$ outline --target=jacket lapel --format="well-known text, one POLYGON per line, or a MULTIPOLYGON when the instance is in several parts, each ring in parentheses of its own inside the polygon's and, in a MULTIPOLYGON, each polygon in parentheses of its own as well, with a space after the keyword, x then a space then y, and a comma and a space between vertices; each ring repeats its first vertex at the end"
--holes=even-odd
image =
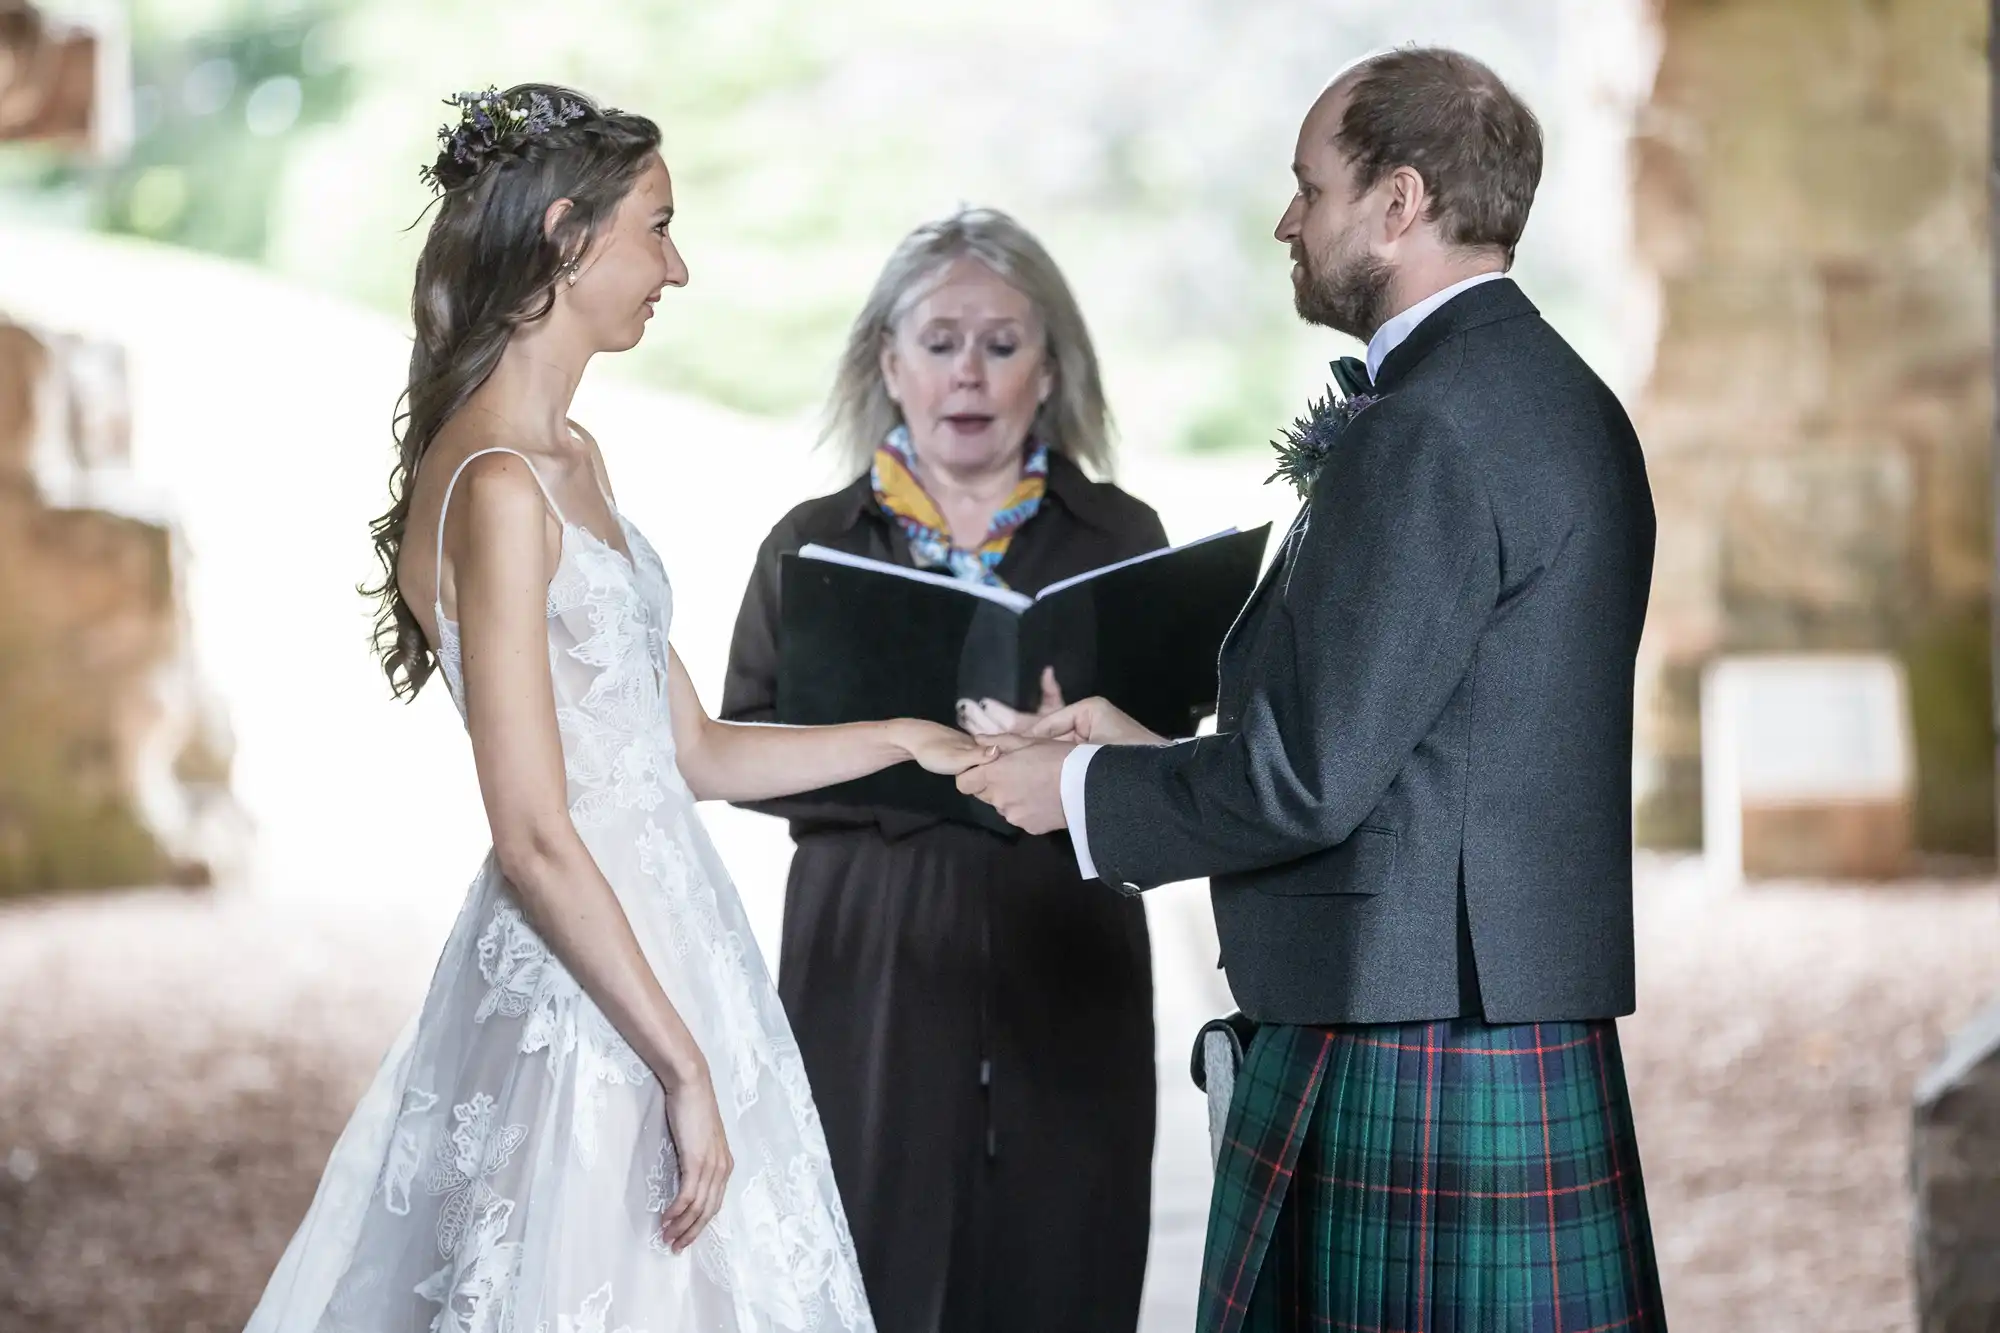
MULTIPOLYGON (((1539 312, 1510 278, 1475 286, 1434 311, 1385 359, 1375 378, 1376 393, 1388 393, 1424 359, 1455 334, 1486 324, 1539 312)), ((1306 530, 1310 504, 1302 504, 1272 561, 1223 640, 1220 656, 1225 663, 1250 631, 1271 588, 1284 578, 1306 530)))
POLYGON ((1276 554, 1231 626, 1223 641, 1221 651, 1226 657, 1235 642, 1246 630, 1269 588, 1276 584, 1293 555, 1295 547, 1305 528, 1309 507, 1303 503, 1281 542, 1276 554))
MULTIPOLYGON (((1502 279, 1475 287, 1448 302, 1422 321, 1385 359, 1375 378, 1376 393, 1387 393, 1418 364, 1454 334, 1485 324, 1539 312, 1511 279, 1502 279)), ((1310 505, 1302 504, 1274 559, 1222 642, 1225 655, 1247 628, 1270 587, 1281 578, 1303 536, 1310 505)))

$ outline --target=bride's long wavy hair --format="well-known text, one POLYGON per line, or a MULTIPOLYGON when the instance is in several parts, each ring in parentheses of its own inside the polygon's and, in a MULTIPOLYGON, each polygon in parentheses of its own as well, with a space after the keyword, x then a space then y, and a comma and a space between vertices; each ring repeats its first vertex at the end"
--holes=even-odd
POLYGON ((661 144, 659 128, 646 118, 599 106, 575 91, 553 85, 523 84, 501 92, 459 95, 462 120, 440 131, 440 155, 422 174, 441 194, 417 267, 411 304, 415 335, 406 387, 395 417, 397 454, 389 479, 390 508, 370 524, 382 581, 360 591, 379 602, 373 640, 394 696, 414 697, 436 668, 434 653, 398 585, 398 568, 416 475, 433 440, 497 367, 514 331, 547 315, 566 267, 579 259, 614 213, 661 144), (543 224, 550 205, 566 198, 572 205, 551 235, 543 224))

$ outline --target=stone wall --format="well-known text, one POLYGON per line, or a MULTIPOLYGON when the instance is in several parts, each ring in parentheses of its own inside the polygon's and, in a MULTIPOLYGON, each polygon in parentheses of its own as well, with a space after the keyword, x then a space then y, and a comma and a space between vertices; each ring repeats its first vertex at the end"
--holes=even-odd
POLYGON ((188 661, 173 531, 167 524, 118 511, 127 439, 122 362, 116 350, 38 334, 0 320, 0 896, 72 888, 207 880, 230 855, 236 819, 228 794, 228 745, 188 661))
POLYGON ((1699 844, 1698 674, 1718 652, 1776 649, 1885 649, 1901 655, 1910 673, 1919 764, 1917 839, 1924 849, 1991 856, 1995 832, 1988 603, 1991 567, 1990 467, 1993 379, 1988 188, 1987 0, 1654 0, 1662 37, 1658 80, 1634 141, 1636 244, 1659 281, 1660 329, 1654 372, 1636 413, 1651 467, 1660 523, 1658 562, 1640 685, 1641 841, 1664 846, 1699 844))
POLYGON ((0 0, 0 140, 37 140, 79 149, 109 150, 125 128, 123 73, 106 86, 101 76, 113 66, 102 46, 110 35, 45 14, 24 0, 0 0))

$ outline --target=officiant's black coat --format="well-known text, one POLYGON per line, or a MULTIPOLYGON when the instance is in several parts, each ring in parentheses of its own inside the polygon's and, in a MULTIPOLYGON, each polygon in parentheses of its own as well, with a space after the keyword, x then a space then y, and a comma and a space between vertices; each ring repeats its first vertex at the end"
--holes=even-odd
MULTIPOLYGON (((1147 1248, 1155 1109, 1155 1060, 1149 940, 1140 904, 1080 881, 1068 837, 1012 837, 914 815, 779 802, 753 807, 789 817, 797 847, 787 888, 778 986, 803 1055, 881 1333, 1112 1333, 1135 1328, 1147 1248)), ((736 624, 721 714, 732 720, 772 720, 775 710, 780 556, 810 542, 909 566, 908 545, 863 478, 842 491, 797 507, 765 539, 736 624)), ((1008 585, 1024 592, 1167 544, 1154 511, 1054 454, 1043 506, 1014 537, 999 572, 1008 585)))

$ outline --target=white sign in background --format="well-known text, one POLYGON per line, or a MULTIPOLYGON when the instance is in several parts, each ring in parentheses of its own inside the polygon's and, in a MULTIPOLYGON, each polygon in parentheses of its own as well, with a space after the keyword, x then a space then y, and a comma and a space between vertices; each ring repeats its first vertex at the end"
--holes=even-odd
POLYGON ((1906 680, 1900 663, 1888 656, 1863 654, 1737 656, 1717 660, 1705 673, 1701 692, 1704 850, 1714 876, 1728 883, 1742 878, 1742 817, 1745 804, 1829 804, 1895 801, 1909 797, 1914 767, 1906 680))

